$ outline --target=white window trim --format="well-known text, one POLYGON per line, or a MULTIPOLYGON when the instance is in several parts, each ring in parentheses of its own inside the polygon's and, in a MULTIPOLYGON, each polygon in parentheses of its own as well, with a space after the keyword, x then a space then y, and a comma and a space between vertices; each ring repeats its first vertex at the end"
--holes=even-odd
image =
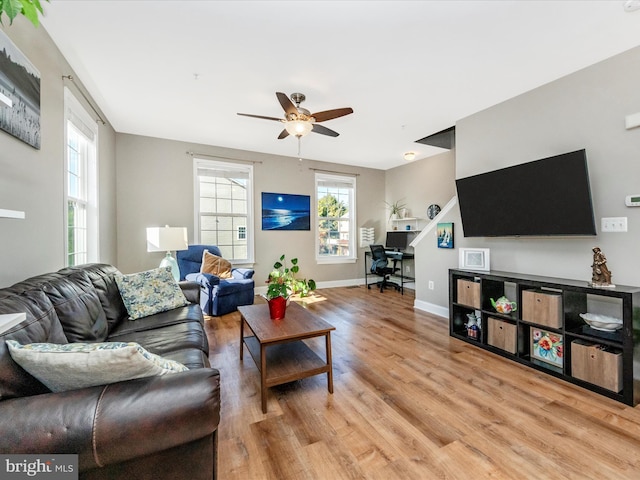
POLYGON ((315 198, 313 218, 315 219, 315 255, 317 264, 340 264, 355 263, 357 260, 356 223, 357 214, 356 209, 357 187, 356 177, 352 176, 335 174, 320 172, 316 172, 314 180, 314 200, 315 198), (323 256, 319 255, 319 233, 318 204, 319 200, 318 195, 318 180, 331 180, 348 183, 352 184, 352 191, 350 201, 349 234, 350 250, 351 254, 348 256, 323 256))
POLYGON ((211 157, 214 159, 206 159, 193 157, 193 185, 194 197, 193 201, 194 209, 194 242, 200 245, 200 223, 199 206, 200 197, 199 184, 197 172, 199 166, 215 168, 214 167, 240 170, 245 168, 249 175, 249 185, 247 203, 247 216, 248 220, 246 230, 248 259, 241 261, 232 261, 232 264, 237 267, 252 267, 255 262, 255 251, 254 247, 255 237, 254 200, 253 189, 254 191, 254 169, 252 164, 238 163, 231 162, 217 157, 211 157))
POLYGON ((99 194, 98 190, 99 180, 98 154, 99 146, 98 126, 95 119, 90 116, 82 105, 69 89, 68 87, 64 87, 64 155, 63 176, 64 200, 63 211, 64 233, 64 265, 68 265, 68 202, 70 198, 68 192, 68 123, 75 115, 75 122, 80 121, 88 131, 94 135, 94 141, 95 151, 90 153, 87 163, 87 179, 89 183, 86 187, 88 192, 86 201, 87 211, 87 262, 98 262, 100 254, 99 233, 99 194))

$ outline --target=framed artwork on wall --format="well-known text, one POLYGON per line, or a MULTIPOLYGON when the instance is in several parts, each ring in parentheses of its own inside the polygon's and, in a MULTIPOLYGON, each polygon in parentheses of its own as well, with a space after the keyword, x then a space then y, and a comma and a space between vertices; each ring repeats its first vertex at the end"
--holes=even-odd
POLYGON ((35 148, 40 149, 41 136, 40 127, 40 73, 14 44, 4 32, 0 30, 0 129, 12 135, 35 148))
POLYGON ((490 249, 482 248, 459 248, 459 268, 469 270, 490 271, 490 249))
POLYGON ((306 195, 285 194, 265 192, 262 192, 262 230, 310 230, 310 220, 311 216, 310 205, 310 196, 306 195))
POLYGON ((449 222, 444 223, 437 223, 437 247, 439 248, 454 249, 454 236, 453 223, 449 222))

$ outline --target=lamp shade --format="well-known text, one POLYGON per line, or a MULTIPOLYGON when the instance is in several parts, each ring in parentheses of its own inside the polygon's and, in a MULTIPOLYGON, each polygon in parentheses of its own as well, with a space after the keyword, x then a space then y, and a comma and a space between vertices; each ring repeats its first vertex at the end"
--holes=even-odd
POLYGON ((285 128, 290 135, 301 137, 306 135, 311 132, 313 127, 312 123, 308 121, 298 120, 291 120, 286 122, 285 128))
POLYGON ((147 251, 150 252, 182 250, 188 249, 187 227, 167 227, 147 227, 147 251))

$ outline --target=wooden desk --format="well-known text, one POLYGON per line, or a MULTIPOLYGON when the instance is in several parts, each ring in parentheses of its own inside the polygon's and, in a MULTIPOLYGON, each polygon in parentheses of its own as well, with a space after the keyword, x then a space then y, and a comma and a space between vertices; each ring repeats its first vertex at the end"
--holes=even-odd
POLYGON ((286 310, 285 318, 280 320, 270 320, 268 304, 260 304, 237 307, 241 315, 240 340, 240 359, 242 361, 245 344, 261 374, 261 401, 263 414, 267 412, 266 392, 267 388, 327 372, 328 391, 333 394, 333 379, 330 332, 336 328, 291 301, 286 310), (301 340, 320 336, 325 336, 326 361, 322 359, 301 340), (245 323, 253 334, 245 337, 244 330, 245 323))

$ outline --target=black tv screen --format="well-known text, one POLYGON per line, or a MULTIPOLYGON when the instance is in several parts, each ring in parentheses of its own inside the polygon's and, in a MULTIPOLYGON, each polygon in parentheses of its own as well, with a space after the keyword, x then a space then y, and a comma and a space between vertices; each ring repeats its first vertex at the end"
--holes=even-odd
POLYGON ((580 150, 456 180, 456 184, 464 237, 526 236, 566 236, 595 235, 596 233, 585 150, 580 150))

